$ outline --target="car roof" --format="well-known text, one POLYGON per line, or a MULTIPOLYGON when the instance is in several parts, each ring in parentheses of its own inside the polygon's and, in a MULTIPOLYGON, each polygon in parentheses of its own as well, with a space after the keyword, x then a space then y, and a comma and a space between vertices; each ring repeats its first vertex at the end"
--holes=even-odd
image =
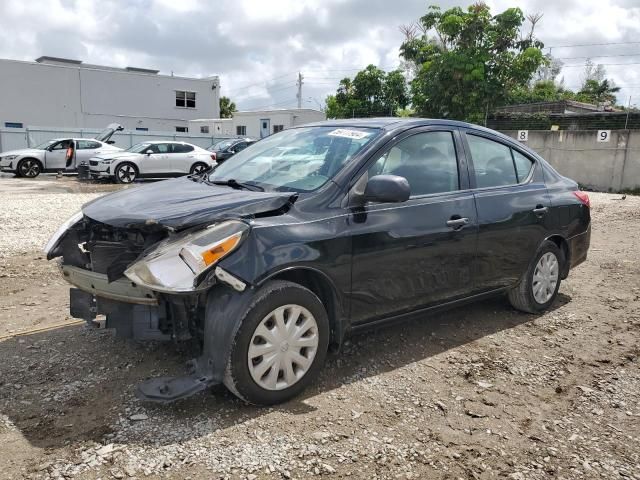
POLYGON ((389 131, 401 128, 408 128, 437 125, 471 129, 487 133, 501 138, 513 142, 512 138, 494 130, 478 125, 456 120, 405 117, 401 118, 391 117, 380 117, 378 118, 368 118, 340 119, 328 120, 300 125, 300 127, 306 127, 310 126, 317 127, 321 126, 330 127, 349 127, 372 128, 381 129, 389 131))

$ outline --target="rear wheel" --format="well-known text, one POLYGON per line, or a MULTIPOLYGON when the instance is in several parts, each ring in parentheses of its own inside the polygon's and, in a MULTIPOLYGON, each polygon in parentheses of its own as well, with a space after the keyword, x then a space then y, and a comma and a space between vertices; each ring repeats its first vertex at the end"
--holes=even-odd
POLYGON ((40 161, 32 158, 28 158, 20 161, 17 168, 17 172, 18 176, 26 178, 35 178, 41 173, 42 169, 42 165, 40 161))
POLYGON ((136 179, 138 175, 138 171, 135 165, 128 163, 121 163, 116 169, 114 173, 116 182, 122 184, 127 184, 132 183, 136 179))
POLYGON ((286 401, 299 394, 318 374, 324 363, 329 342, 329 324, 326 311, 317 296, 309 290, 295 283, 283 281, 275 281, 266 285, 259 291, 244 317, 233 343, 224 378, 225 386, 238 397, 250 403, 262 405, 270 405, 286 401))
POLYGON ((555 243, 546 240, 538 250, 519 284, 507 293, 513 307, 519 310, 530 313, 538 313, 544 311, 555 301, 560 285, 562 268, 565 260, 562 252, 555 243))
POLYGON ((191 167, 190 172, 191 175, 198 175, 210 169, 210 166, 202 162, 197 162, 191 167))

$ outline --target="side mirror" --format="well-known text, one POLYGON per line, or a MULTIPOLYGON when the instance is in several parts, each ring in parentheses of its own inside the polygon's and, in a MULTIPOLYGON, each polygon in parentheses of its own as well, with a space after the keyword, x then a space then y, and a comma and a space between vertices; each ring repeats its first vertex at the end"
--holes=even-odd
POLYGON ((149 150, 145 151, 145 154, 148 156, 154 153, 153 150, 149 150))
POLYGON ((236 150, 234 149, 228 149, 227 152, 231 154, 235 154, 236 152, 236 150))
POLYGON ((364 197, 365 201, 385 203, 399 203, 407 201, 410 196, 410 187, 406 178, 393 175, 377 175, 369 179, 365 188, 364 197))
POLYGON ((108 140, 106 143, 110 145, 114 145, 116 143, 115 140, 108 140))

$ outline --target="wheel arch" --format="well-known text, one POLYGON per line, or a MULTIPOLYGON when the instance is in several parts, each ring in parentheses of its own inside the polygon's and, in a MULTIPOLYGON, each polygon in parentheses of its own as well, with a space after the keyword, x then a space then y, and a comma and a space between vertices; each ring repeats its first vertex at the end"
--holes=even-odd
POLYGON ((555 244, 560 249, 564 256, 563 268, 562 269, 561 279, 565 280, 568 276, 569 271, 571 262, 571 252, 570 248, 569 243, 565 237, 559 234, 553 234, 546 238, 545 237, 545 241, 549 241, 555 244))
POLYGON ((334 283, 327 274, 314 268, 301 266, 294 266, 285 268, 275 272, 260 280, 258 286, 262 285, 268 281, 279 280, 285 280, 302 286, 313 292, 320 300, 326 308, 330 326, 330 344, 334 346, 340 346, 343 340, 346 328, 345 316, 342 308, 339 294, 334 283))

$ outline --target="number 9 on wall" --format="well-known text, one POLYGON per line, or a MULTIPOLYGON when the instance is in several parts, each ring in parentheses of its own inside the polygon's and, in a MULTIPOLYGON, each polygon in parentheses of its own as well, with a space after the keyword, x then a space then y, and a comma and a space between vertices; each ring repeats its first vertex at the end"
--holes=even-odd
POLYGON ((610 137, 611 131, 609 130, 598 130, 597 133, 597 142, 608 142, 610 141, 610 137))

